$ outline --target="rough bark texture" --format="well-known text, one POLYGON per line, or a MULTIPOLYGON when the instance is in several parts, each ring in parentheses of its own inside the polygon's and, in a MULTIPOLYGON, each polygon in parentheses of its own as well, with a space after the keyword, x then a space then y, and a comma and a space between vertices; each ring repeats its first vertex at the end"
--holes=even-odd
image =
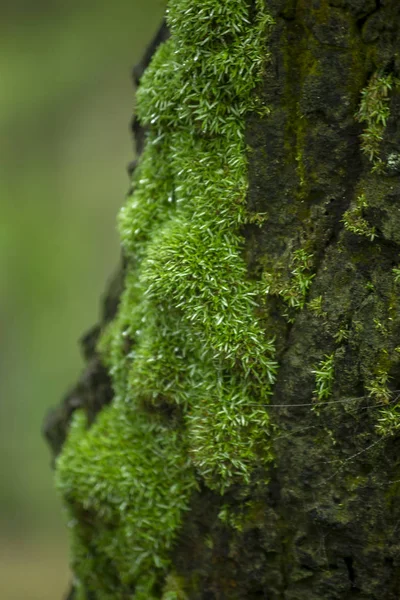
MULTIPOLYGON (((274 278, 270 301, 279 367, 269 410, 277 430, 273 439, 274 462, 269 470, 255 469, 250 486, 233 486, 222 497, 204 487, 194 494, 173 554, 173 568, 183 585, 179 598, 194 600, 335 600, 356 597, 367 600, 397 600, 400 596, 400 507, 397 501, 400 481, 400 440, 396 432, 396 395, 400 385, 400 304, 395 272, 400 262, 400 94, 395 85, 383 98, 390 111, 377 155, 368 155, 368 137, 360 138, 368 125, 355 118, 363 92, 374 79, 400 76, 400 6, 397 0, 268 0, 267 5, 276 22, 269 40, 270 61, 262 89, 263 100, 271 110, 268 116, 251 115, 246 126, 249 150, 249 209, 264 215, 263 225, 245 225, 245 256, 252 279, 274 278), (293 251, 302 248, 311 258, 312 281, 304 309, 292 312, 285 295, 293 275, 293 251), (221 511, 230 516, 221 520, 221 511), (366 198, 360 209, 360 197, 366 198)), ((112 397, 109 379, 94 350, 97 328, 82 340, 88 365, 78 385, 46 423, 46 434, 56 454, 61 448, 72 411, 84 405, 91 419, 112 397)), ((103 319, 108 321, 116 312, 120 277, 107 296, 103 319)), ((134 131, 141 141, 143 133, 134 125, 134 131)))

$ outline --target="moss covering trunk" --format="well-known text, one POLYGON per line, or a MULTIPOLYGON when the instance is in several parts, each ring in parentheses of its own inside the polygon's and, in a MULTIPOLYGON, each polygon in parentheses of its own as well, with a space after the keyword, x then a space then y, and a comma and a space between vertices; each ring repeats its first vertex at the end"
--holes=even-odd
POLYGON ((138 117, 134 127, 142 154, 132 175, 132 187, 119 219, 125 266, 107 294, 102 324, 83 339, 88 366, 75 390, 48 419, 45 431, 57 456, 56 481, 69 515, 76 599, 97 600, 332 600, 356 597, 367 600, 397 600, 400 596, 400 253, 400 3, 396 0, 169 0, 167 19, 146 59, 139 70, 138 117))

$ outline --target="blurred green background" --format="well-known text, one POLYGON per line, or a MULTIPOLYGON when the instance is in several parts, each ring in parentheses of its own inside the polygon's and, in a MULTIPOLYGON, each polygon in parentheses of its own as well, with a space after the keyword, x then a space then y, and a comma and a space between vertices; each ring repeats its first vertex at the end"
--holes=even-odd
POLYGON ((62 600, 69 579, 67 537, 60 505, 53 487, 49 452, 40 436, 41 422, 49 407, 57 403, 77 377, 82 366, 77 340, 97 319, 99 302, 106 281, 117 265, 119 252, 115 218, 128 186, 125 166, 133 158, 129 126, 133 106, 131 68, 139 59, 161 21, 164 5, 163 0, 118 0, 102 3, 91 0, 16 0, 6 6, 3 0, 0 4, 0 318, 1 335, 0 366, 0 470, 0 598, 6 600, 62 600))

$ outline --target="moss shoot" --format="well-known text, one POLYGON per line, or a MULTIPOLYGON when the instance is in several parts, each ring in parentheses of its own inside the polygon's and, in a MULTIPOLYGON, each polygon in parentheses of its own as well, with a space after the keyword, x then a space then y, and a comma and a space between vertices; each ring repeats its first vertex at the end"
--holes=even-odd
POLYGON ((363 215, 363 211, 368 208, 368 204, 367 199, 364 193, 361 193, 357 198, 354 206, 353 206, 343 214, 342 221, 346 230, 354 234, 367 237, 370 241, 374 241, 377 235, 375 227, 370 225, 363 215))
POLYGON ((270 462, 269 417, 265 409, 276 374, 274 341, 264 330, 256 314, 259 286, 247 278, 240 227, 255 219, 246 212, 247 162, 244 137, 245 117, 250 110, 266 113, 254 94, 267 58, 265 43, 273 22, 260 0, 251 8, 247 0, 170 0, 167 15, 171 38, 159 48, 143 77, 138 93, 138 117, 149 129, 146 147, 133 179, 133 192, 119 214, 121 239, 128 265, 124 292, 116 319, 104 333, 99 348, 112 376, 115 395, 112 405, 104 410, 89 429, 84 414, 77 414, 57 466, 57 484, 67 504, 73 540, 73 567, 79 586, 100 600, 120 598, 183 598, 183 592, 175 591, 170 575, 163 593, 161 582, 168 570, 169 555, 183 515, 198 480, 222 494, 234 482, 249 482, 253 466, 270 462))
POLYGON ((383 172, 385 166, 380 154, 381 154, 380 147, 388 120, 390 116, 390 93, 395 86, 399 86, 399 81, 390 74, 386 75, 378 70, 371 78, 368 84, 361 93, 361 100, 359 108, 355 116, 360 123, 364 123, 364 130, 361 136, 361 149, 373 165, 373 171, 378 172, 383 172))

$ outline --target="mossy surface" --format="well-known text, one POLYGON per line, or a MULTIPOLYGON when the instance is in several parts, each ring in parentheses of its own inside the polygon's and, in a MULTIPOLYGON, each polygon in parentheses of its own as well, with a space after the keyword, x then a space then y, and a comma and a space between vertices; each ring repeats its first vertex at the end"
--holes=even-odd
POLYGON ((371 78, 366 87, 361 93, 361 100, 359 108, 356 114, 356 118, 359 122, 363 123, 365 128, 361 136, 362 143, 361 145, 362 151, 366 154, 373 165, 373 171, 384 171, 385 167, 384 163, 380 157, 380 143, 382 142, 387 122, 390 116, 390 95, 394 88, 400 86, 400 80, 394 77, 392 73, 386 74, 382 72, 376 71, 371 78))
MULTIPOLYGON (((125 284, 117 316, 102 336, 99 348, 111 376, 115 395, 112 405, 103 410, 89 429, 83 414, 76 413, 69 436, 57 464, 57 482, 70 510, 74 552, 74 571, 83 588, 100 600, 117 597, 147 598, 161 596, 160 577, 167 569, 170 549, 179 528, 180 520, 198 480, 221 493, 235 483, 249 483, 253 466, 270 462, 270 426, 266 407, 277 372, 274 343, 257 314, 260 286, 249 278, 243 255, 244 242, 240 228, 246 223, 263 219, 247 211, 246 198, 248 184, 246 146, 244 138, 245 116, 250 110, 267 113, 254 92, 267 61, 266 40, 273 21, 259 0, 252 7, 245 1, 202 1, 170 0, 167 18, 172 37, 159 48, 139 84, 137 113, 141 124, 150 127, 147 142, 132 182, 133 191, 118 219, 127 266, 125 284)), ((170 580, 163 598, 182 598, 173 588, 170 580)))
POLYGON ((250 208, 264 215, 261 226, 245 225, 246 255, 250 274, 264 286, 266 307, 273 318, 279 367, 268 414, 276 429, 271 439, 275 458, 268 471, 260 467, 248 485, 229 489, 220 503, 204 492, 194 495, 174 557, 175 568, 186 578, 190 600, 221 599, 237 600, 267 597, 273 600, 346 600, 354 595, 366 600, 397 599, 400 594, 400 545, 398 541, 399 508, 392 496, 397 493, 399 437, 396 431, 399 378, 398 343, 400 316, 394 269, 398 268, 399 239, 389 217, 399 223, 395 200, 399 203, 400 191, 395 157, 399 143, 400 104, 394 88, 387 97, 390 113, 379 144, 380 156, 386 165, 390 155, 391 173, 371 173, 371 163, 362 146, 364 124, 355 118, 373 73, 400 73, 396 52, 400 38, 399 21, 399 4, 389 1, 378 10, 375 1, 329 0, 283 2, 268 2, 276 22, 269 41, 270 67, 265 71, 262 101, 270 108, 268 117, 249 114, 245 138, 250 146, 248 200, 250 208), (293 258, 301 251, 311 258, 299 273, 293 258), (375 22, 376 42, 365 43, 365 26, 372 29, 375 22), (244 510, 250 500, 261 508, 255 512, 244 510))
POLYGON ((67 443, 58 463, 59 488, 72 509, 73 519, 77 519, 79 523, 72 522, 73 533, 74 566, 78 577, 83 573, 82 582, 85 588, 96 592, 98 598, 112 598, 117 588, 121 597, 129 596, 133 579, 149 593, 151 589, 151 572, 166 566, 166 550, 170 549, 174 532, 181 519, 181 511, 186 509, 188 494, 195 484, 182 435, 179 430, 161 418, 150 420, 120 399, 115 399, 111 406, 104 409, 92 427, 88 429, 85 415, 77 412, 72 423, 67 443), (74 479, 73 489, 66 475, 72 471, 74 479))

